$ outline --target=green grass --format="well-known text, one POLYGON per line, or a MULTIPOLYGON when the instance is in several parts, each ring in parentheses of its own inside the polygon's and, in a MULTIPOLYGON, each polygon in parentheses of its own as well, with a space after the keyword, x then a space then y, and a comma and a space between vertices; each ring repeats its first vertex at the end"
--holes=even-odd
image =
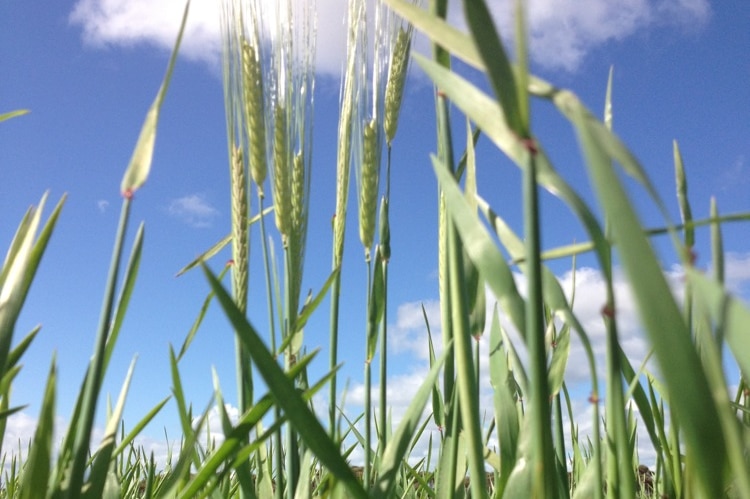
MULTIPOLYGON (((507 53, 483 0, 463 1, 469 29, 465 34, 446 24, 447 0, 432 0, 427 8, 404 0, 382 0, 370 34, 363 0, 349 0, 347 64, 344 69, 337 143, 337 193, 330 275, 308 298, 301 295, 302 275, 311 262, 305 255, 308 216, 320 208, 309 204, 314 90, 314 5, 284 12, 277 26, 270 26, 258 4, 226 0, 222 14, 225 96, 233 216, 231 233, 180 272, 202 267, 210 291, 179 351, 170 350, 172 392, 126 432, 121 418, 135 364, 131 365, 100 442, 91 441, 102 385, 138 274, 146 230, 141 224, 124 267, 124 243, 134 194, 148 178, 158 119, 180 42, 178 37, 163 83, 147 116, 121 185, 123 201, 94 349, 67 433, 55 455, 56 359, 52 358, 36 431, 24 460, 3 440, 8 417, 22 409, 9 401, 24 353, 39 333, 38 328, 17 340, 14 327, 65 202, 63 197, 43 223, 47 195, 22 218, 0 270, 0 438, 3 474, 0 497, 439 497, 668 497, 750 497, 750 405, 746 379, 750 370, 749 307, 724 288, 723 225, 750 219, 748 213, 721 215, 713 199, 709 219, 694 220, 687 194, 688 178, 678 144, 673 144, 679 222, 671 219, 646 170, 613 131, 611 74, 601 120, 572 93, 528 73, 523 2, 516 2, 516 55, 507 53), (430 370, 401 420, 395 425, 386 411, 389 261, 400 256, 398 240, 391 240, 389 219, 391 146, 395 135, 412 30, 420 31, 434 43, 433 57, 411 57, 435 86, 437 149, 431 159, 439 190, 438 266, 443 348, 438 357, 430 335, 430 370), (213 301, 230 320, 236 338, 239 420, 233 423, 224 410, 225 397, 216 376, 210 404, 198 415, 182 389, 181 362, 213 301), (598 367, 588 331, 574 313, 575 290, 568 296, 546 263, 553 258, 573 257, 591 252, 607 286, 601 316, 606 332, 606 365, 598 367), (364 298, 368 307, 360 329, 366 340, 363 369, 368 394, 363 414, 344 414, 338 391, 338 323, 341 304, 364 298), (570 124, 598 204, 589 204, 554 167, 534 132, 533 100, 549 101, 570 124), (499 208, 489 205, 477 185, 477 140, 489 140, 522 171, 523 234, 514 234, 499 208), (624 353, 618 329, 613 262, 616 258, 630 287, 659 376, 645 362, 636 369, 624 353), (559 198, 587 233, 589 241, 543 250, 539 201, 545 190, 559 198), (356 178, 360 237, 368 283, 361 296, 341 293, 341 275, 352 270, 343 253, 352 167, 356 178), (564 373, 574 342, 583 346, 591 375, 592 433, 585 441, 579 433, 564 373), (172 398, 182 427, 179 452, 160 464, 133 442, 172 398), (319 379, 310 379, 307 368, 321 346, 306 343, 305 324, 329 295, 330 369, 319 379), (658 234, 667 234, 685 270, 685 300, 675 300, 650 241, 658 234), (269 330, 258 331, 246 311, 250 259, 263 259, 269 330), (633 178, 663 217, 662 228, 643 227, 620 173, 633 178), (692 267, 695 227, 709 225, 713 275, 707 275, 692 267), (220 443, 201 441, 200 427, 213 406, 219 407, 223 436, 220 443), (450 68, 452 56, 487 75, 490 94, 450 68), (479 364, 488 356, 492 407, 479 406, 479 364), (233 264, 215 275, 206 264, 223 246, 232 243, 233 264), (653 475, 644 480, 637 449, 650 444, 657 454, 653 475), (314 395, 327 392, 330 411, 321 421, 311 403, 314 395), (259 32, 270 27, 284 42, 270 48, 260 45, 259 32), (450 105, 465 115, 466 134, 453 133, 450 105), (378 401, 371 399, 372 360, 380 358, 378 401), (735 362, 742 374, 741 380, 726 379, 722 363, 735 362), (428 456, 412 456, 416 444, 428 438, 428 456), (512 275, 522 271, 529 288, 521 294, 512 275), (364 455, 362 469, 351 468, 350 455, 364 455), (430 423, 442 428, 438 439, 424 434, 430 423), (482 352, 475 339, 488 334, 490 349, 482 352), (502 328, 500 314, 507 317, 519 335, 502 328), (250 196, 258 195, 258 214, 250 213, 250 196), (489 314, 486 288, 498 302, 489 314), (255 232, 260 232, 260 251, 251 251, 255 232), (637 442, 636 428, 644 429, 648 442, 637 442), (373 39, 378 57, 368 57, 367 48, 373 39), (292 19, 302 30, 291 34, 292 19)), ((0 122, 25 114, 17 111, 0 115, 0 122)))

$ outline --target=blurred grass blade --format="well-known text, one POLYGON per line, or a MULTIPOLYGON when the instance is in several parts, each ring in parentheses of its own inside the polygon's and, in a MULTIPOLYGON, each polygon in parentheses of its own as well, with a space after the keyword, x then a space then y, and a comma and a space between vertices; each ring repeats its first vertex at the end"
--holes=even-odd
POLYGON ((0 122, 2 122, 9 119, 27 114, 30 111, 26 110, 17 110, 9 112, 1 114, 0 115, 0 122))
POLYGON ((517 289, 512 272, 475 213, 472 213, 463 195, 449 171, 437 158, 432 156, 433 168, 445 197, 445 206, 463 240, 463 247, 499 301, 502 307, 519 331, 525 331, 525 308, 524 301, 517 289))
POLYGON ((391 498, 401 464, 404 459, 414 435, 418 428, 423 410, 431 393, 446 357, 452 353, 449 345, 435 362, 426 376, 422 384, 412 399, 398 427, 389 440, 378 469, 379 475, 370 492, 372 498, 391 498))
POLYGON ((20 225, 15 235, 0 271, 0 369, 6 369, 16 323, 41 260, 59 216, 66 197, 61 198, 42 229, 36 241, 34 239, 41 220, 41 216, 47 197, 45 192, 37 208, 29 210, 20 225))
MULTIPOLYGON (((432 396, 432 416, 436 425, 441 431, 445 426, 445 409, 442 394, 439 388, 439 384, 437 383, 433 385, 432 396)), ((421 308, 428 336, 429 358, 429 363, 431 369, 436 361, 434 345, 429 322, 424 305, 422 303, 421 308)))
MULTIPOLYGON (((415 60, 433 81, 484 133, 494 144, 523 170, 526 166, 528 154, 527 148, 515 133, 507 127, 503 113, 497 102, 492 99, 466 80, 415 53, 415 60)), ((537 182, 549 192, 563 200, 582 222, 594 244, 594 248, 601 261, 606 261, 609 244, 606 239, 599 223, 587 205, 563 178, 555 171, 541 147, 537 144, 537 152, 535 156, 537 182)))
POLYGON ((335 280, 337 279, 341 269, 337 268, 331 273, 319 292, 309 302, 304 305, 297 316, 293 330, 294 332, 302 330, 313 313, 324 299, 335 280))
MULTIPOLYGON (((218 253, 231 242, 232 236, 230 233, 181 269, 176 273, 176 277, 178 277, 190 270, 200 265, 201 262, 207 261, 212 257, 218 253)), ((255 215, 248 220, 248 225, 252 225, 259 221, 263 217, 267 215, 273 211, 273 207, 269 207, 264 209, 261 213, 255 215)))
POLYGON ((97 498, 102 496, 109 473, 108 472, 112 464, 111 460, 116 443, 117 432, 123 412, 127 394, 135 367, 135 358, 130 365, 117 402, 114 410, 110 416, 106 426, 104 436, 100 445, 95 454, 93 462, 90 468, 89 479, 86 490, 83 496, 87 498, 97 498))
POLYGON ((24 465, 24 472, 22 476, 20 495, 21 499, 34 499, 48 496, 47 490, 51 468, 51 463, 53 448, 53 440, 54 424, 56 413, 55 403, 56 383, 56 364, 53 356, 48 377, 36 430, 30 447, 29 454, 24 465))
POLYGON ((673 141, 673 148, 677 195, 682 221, 685 226, 685 244, 687 248, 693 248, 695 239, 694 236, 694 229, 691 224, 692 220, 692 213, 688 197, 687 177, 686 176, 682 156, 677 141, 673 141))
POLYGON ((114 316, 107 340, 104 361, 104 370, 106 371, 108 365, 118 337, 133 291, 138 273, 142 251, 144 232, 144 225, 142 222, 136 234, 129 260, 125 268, 124 273, 125 279, 119 297, 115 306, 114 316))
POLYGON ((330 438, 307 404, 300 396, 293 383, 280 368, 255 330, 237 308, 221 284, 207 267, 203 265, 204 272, 224 311, 233 326, 240 340, 253 358, 256 367, 262 376, 274 397, 308 447, 335 476, 344 483, 353 497, 367 498, 366 493, 341 455, 338 447, 330 438))
MULTIPOLYGON (((187 487, 180 491, 179 497, 184 498, 194 497, 210 480, 215 478, 220 468, 228 462, 232 462, 237 453, 245 443, 249 434, 273 406, 271 398, 267 396, 262 398, 244 415, 240 419, 237 424, 229 433, 222 444, 212 452, 201 465, 187 487)), ((277 430, 281 422, 277 421, 264 434, 257 437, 245 451, 254 449, 261 445, 265 445, 266 440, 277 430)), ((231 467, 225 467, 222 473, 229 473, 231 467)))
POLYGON ((417 29, 421 31, 432 41, 436 43, 452 54, 459 57, 468 63, 479 69, 483 69, 482 57, 472 39, 467 35, 449 24, 444 20, 412 3, 402 0, 383 0, 392 10, 405 19, 417 29))
POLYGON ((611 222, 612 233, 618 242, 618 253, 631 286, 641 319, 652 343, 669 391, 671 403, 677 413, 691 416, 681 420, 689 451, 700 457, 700 465, 695 470, 699 490, 708 497, 718 497, 721 493, 721 483, 715 479, 724 475, 726 468, 726 447, 721 428, 715 425, 718 415, 705 374, 694 366, 701 365, 685 323, 651 247, 643 234, 642 228, 617 176, 611 166, 612 153, 605 145, 606 141, 612 144, 614 139, 603 135, 603 125, 599 124, 581 107, 568 103, 569 118, 576 128, 586 160, 586 165, 598 198, 611 222))
POLYGON ((148 111, 127 169, 121 183, 121 193, 126 196, 130 196, 144 184, 148 177, 151 166, 160 110, 169 85, 186 24, 190 4, 190 0, 187 0, 177 38, 170 58, 165 76, 155 99, 148 111))
POLYGON ((527 132, 527 124, 521 114, 519 98, 514 75, 509 60, 499 36, 491 14, 484 0, 463 1, 466 18, 474 40, 474 45, 478 50, 485 65, 487 74, 504 112, 509 128, 520 136, 525 136, 527 132))
POLYGON ((489 365, 490 377, 490 382, 493 389, 493 398, 498 441, 503 443, 499 446, 500 462, 499 476, 495 483, 496 497, 502 497, 508 479, 516 461, 516 457, 520 427, 515 388, 512 381, 512 375, 503 346, 503 340, 497 307, 495 306, 493 312, 490 328, 490 361, 489 365))
POLYGON ((8 355, 6 370, 15 367, 38 333, 41 329, 41 325, 38 325, 11 349, 8 355))
MULTIPOLYGON (((177 356, 178 363, 187 352, 200 327, 207 312, 214 295, 212 291, 209 292, 204 300, 198 315, 194 321, 183 342, 178 355, 177 356)), ((231 267, 228 263, 221 271, 218 276, 218 280, 223 280, 224 276, 231 267)))
POLYGON ((122 439, 115 450, 112 456, 118 456, 123 453, 126 448, 134 441, 136 437, 140 435, 142 431, 153 419, 157 415, 170 399, 169 395, 163 399, 151 409, 141 419, 122 439))
POLYGON ((745 303, 729 294, 718 282, 707 277, 693 267, 687 267, 686 272, 687 281, 693 286, 695 298, 704 308, 710 320, 722 328, 724 337, 743 373, 750 373, 750 337, 747 333, 747 327, 750 322, 750 311, 745 303))

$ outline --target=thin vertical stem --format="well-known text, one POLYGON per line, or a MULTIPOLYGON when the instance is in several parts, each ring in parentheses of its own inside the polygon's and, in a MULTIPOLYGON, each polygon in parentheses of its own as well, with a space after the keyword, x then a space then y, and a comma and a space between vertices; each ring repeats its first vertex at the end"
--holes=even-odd
POLYGON ((529 412, 533 437, 532 457, 534 492, 532 497, 554 497, 554 473, 551 429, 550 424, 551 416, 549 402, 549 392, 543 322, 543 307, 541 271, 538 187, 536 181, 536 162, 532 145, 529 149, 529 159, 524 170, 523 181, 525 249, 527 265, 528 293, 526 304, 526 337, 529 350, 531 387, 531 406, 529 412))
POLYGON ((364 455, 363 478, 365 488, 369 487, 371 480, 372 458, 372 450, 371 446, 372 438, 372 422, 371 379, 371 359, 369 353, 369 337, 372 325, 370 309, 372 305, 371 295, 372 291, 372 282, 371 259, 367 258, 366 262, 367 268, 367 327, 365 347, 366 351, 366 355, 364 369, 364 383, 365 387, 364 400, 364 437, 365 441, 364 448, 364 455))

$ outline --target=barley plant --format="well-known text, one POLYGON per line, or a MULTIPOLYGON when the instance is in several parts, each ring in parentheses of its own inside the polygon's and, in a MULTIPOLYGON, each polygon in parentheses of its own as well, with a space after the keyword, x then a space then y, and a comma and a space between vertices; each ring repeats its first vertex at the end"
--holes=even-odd
MULTIPOLYGON (((123 199, 93 352, 67 431, 58 447, 52 436, 56 407, 56 360, 52 358, 36 431, 24 458, 3 440, 7 418, 21 409, 9 399, 25 351, 40 332, 37 327, 18 340, 14 327, 66 199, 62 198, 43 222, 47 194, 23 216, 0 269, 0 454, 3 464, 0 497, 236 497, 517 498, 750 497, 749 307, 724 288, 722 229, 729 222, 748 221, 750 214, 721 215, 713 198, 708 219, 694 220, 687 195, 687 171, 677 142, 672 145, 680 221, 673 221, 644 168, 615 133, 611 73, 601 119, 573 94, 529 73, 523 1, 515 1, 514 54, 508 53, 484 0, 458 0, 466 15, 467 33, 446 23, 448 0, 430 0, 429 5, 403 0, 352 0, 346 3, 347 49, 341 80, 330 276, 303 298, 308 219, 328 209, 310 205, 315 67, 315 1, 222 0, 221 19, 231 222, 230 234, 181 270, 203 269, 208 292, 180 349, 170 348, 171 393, 127 430, 121 419, 134 363, 114 404, 106 407, 107 422, 102 441, 92 441, 95 414, 100 410, 101 386, 133 291, 145 238, 144 224, 138 227, 128 261, 122 261, 131 207, 150 170, 157 124, 182 36, 189 5, 162 84, 149 111, 120 187, 123 199), (389 214, 392 148, 398 153, 398 118, 411 62, 434 84, 437 146, 424 171, 438 179, 438 230, 437 235, 442 349, 435 346, 426 313, 431 368, 401 420, 391 421, 387 406, 388 264, 400 241, 391 241, 389 214), (211 404, 198 413, 185 395, 179 370, 209 306, 217 301, 235 333, 238 421, 229 419, 219 378, 215 376, 211 404), (607 285, 600 314, 606 330, 606 365, 597 366, 589 332, 574 313, 575 287, 567 293, 547 265, 549 261, 587 253, 594 257, 607 285), (532 101, 549 102, 571 126, 598 204, 589 203, 553 165, 533 130, 532 101), (522 173, 523 233, 514 233, 500 206, 490 206, 477 182, 479 140, 492 142, 522 173), (364 414, 346 414, 339 379, 339 308, 357 300, 367 306, 362 322, 365 399, 364 414), (633 293, 654 361, 633 366, 619 339, 613 262, 618 261, 633 293), (560 199, 584 229, 589 241, 543 250, 540 202, 546 191, 560 199), (177 451, 161 464, 133 441, 172 399, 183 432, 177 451), (351 182, 355 181, 359 239, 364 249, 367 287, 360 295, 342 294, 345 240, 353 229, 346 225, 351 182), (582 345, 590 374, 591 423, 576 419, 564 374, 572 343, 582 345), (309 379, 308 368, 321 345, 307 345, 304 326, 329 297, 329 367, 320 379, 309 379), (674 298, 651 244, 653 236, 667 234, 684 269, 684 299, 674 298), (663 227, 646 229, 636 213, 620 173, 634 179, 663 217, 663 227), (698 226, 710 226, 712 274, 702 273, 692 263, 698 226), (265 290, 268 329, 259 332, 248 312, 248 288, 265 290), (211 407, 219 409, 223 434, 220 442, 201 436, 211 407), (487 363, 493 398, 488 408, 480 405, 479 365, 487 363), (486 76, 486 86, 478 86, 451 66, 456 60, 486 76), (232 260, 217 273, 211 269, 212 257, 230 243, 232 260), (432 57, 410 51, 414 32, 432 42, 432 57), (652 446, 657 457, 652 469, 639 462, 639 447, 652 446), (379 359, 379 392, 373 400, 371 365, 379 359), (313 404, 313 396, 327 389, 327 412, 313 404), (728 362, 739 367, 740 379, 728 379, 723 366, 728 362), (252 258, 263 262, 264 276, 249 275, 252 258), (526 290, 522 293, 512 275, 516 269, 526 277, 526 290), (411 455, 418 442, 428 439, 427 455, 411 455), (429 425, 440 427, 439 438, 424 433, 429 425), (488 336, 490 351, 482 351, 478 339, 488 336), (578 432, 583 425, 592 428, 587 438, 578 432)), ((17 111, 0 115, 0 122, 25 114, 17 111)))

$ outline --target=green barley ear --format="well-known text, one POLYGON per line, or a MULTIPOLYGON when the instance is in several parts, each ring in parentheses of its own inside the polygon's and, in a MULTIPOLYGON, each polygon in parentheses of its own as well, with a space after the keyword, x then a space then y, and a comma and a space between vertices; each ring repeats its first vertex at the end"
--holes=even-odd
POLYGON ((274 107, 274 129, 273 152, 274 161, 273 172, 273 189, 276 227, 282 235, 283 244, 286 247, 291 225, 291 197, 289 177, 288 151, 286 117, 286 111, 282 105, 278 104, 274 107))
POLYGON ((385 105, 384 128, 387 143, 390 145, 397 131, 398 121, 407 72, 411 45, 412 27, 406 29, 400 27, 391 57, 387 82, 385 90, 385 105))
POLYGON ((249 44, 246 39, 242 38, 242 60, 244 108, 250 155, 250 167, 251 177, 258 187, 260 197, 264 195, 263 186, 267 173, 266 154, 266 136, 262 73, 262 69, 255 48, 249 44))
POLYGON ((391 256, 390 233, 389 216, 389 212, 388 208, 389 202, 387 197, 383 196, 381 199, 379 215, 379 241, 378 250, 381 257, 385 262, 389 261, 391 256))
POLYGON ((244 312, 246 308, 247 297, 248 233, 248 206, 246 177, 242 151, 240 147, 234 147, 232 153, 230 174, 231 178, 231 195, 232 229, 233 242, 232 247, 232 256, 234 263, 232 274, 233 278, 233 292, 238 308, 244 312))
POLYGON ((295 154, 292 167, 291 190, 291 225, 296 234, 301 234, 304 228, 306 215, 305 211, 305 202, 308 195, 306 191, 305 166, 303 153, 300 151, 295 154))
POLYGON ((379 177, 377 154, 377 122, 374 118, 365 125, 363 136, 363 153, 359 194, 360 198, 359 228, 361 241, 364 246, 369 259, 369 250, 373 244, 377 206, 378 183, 379 177))

